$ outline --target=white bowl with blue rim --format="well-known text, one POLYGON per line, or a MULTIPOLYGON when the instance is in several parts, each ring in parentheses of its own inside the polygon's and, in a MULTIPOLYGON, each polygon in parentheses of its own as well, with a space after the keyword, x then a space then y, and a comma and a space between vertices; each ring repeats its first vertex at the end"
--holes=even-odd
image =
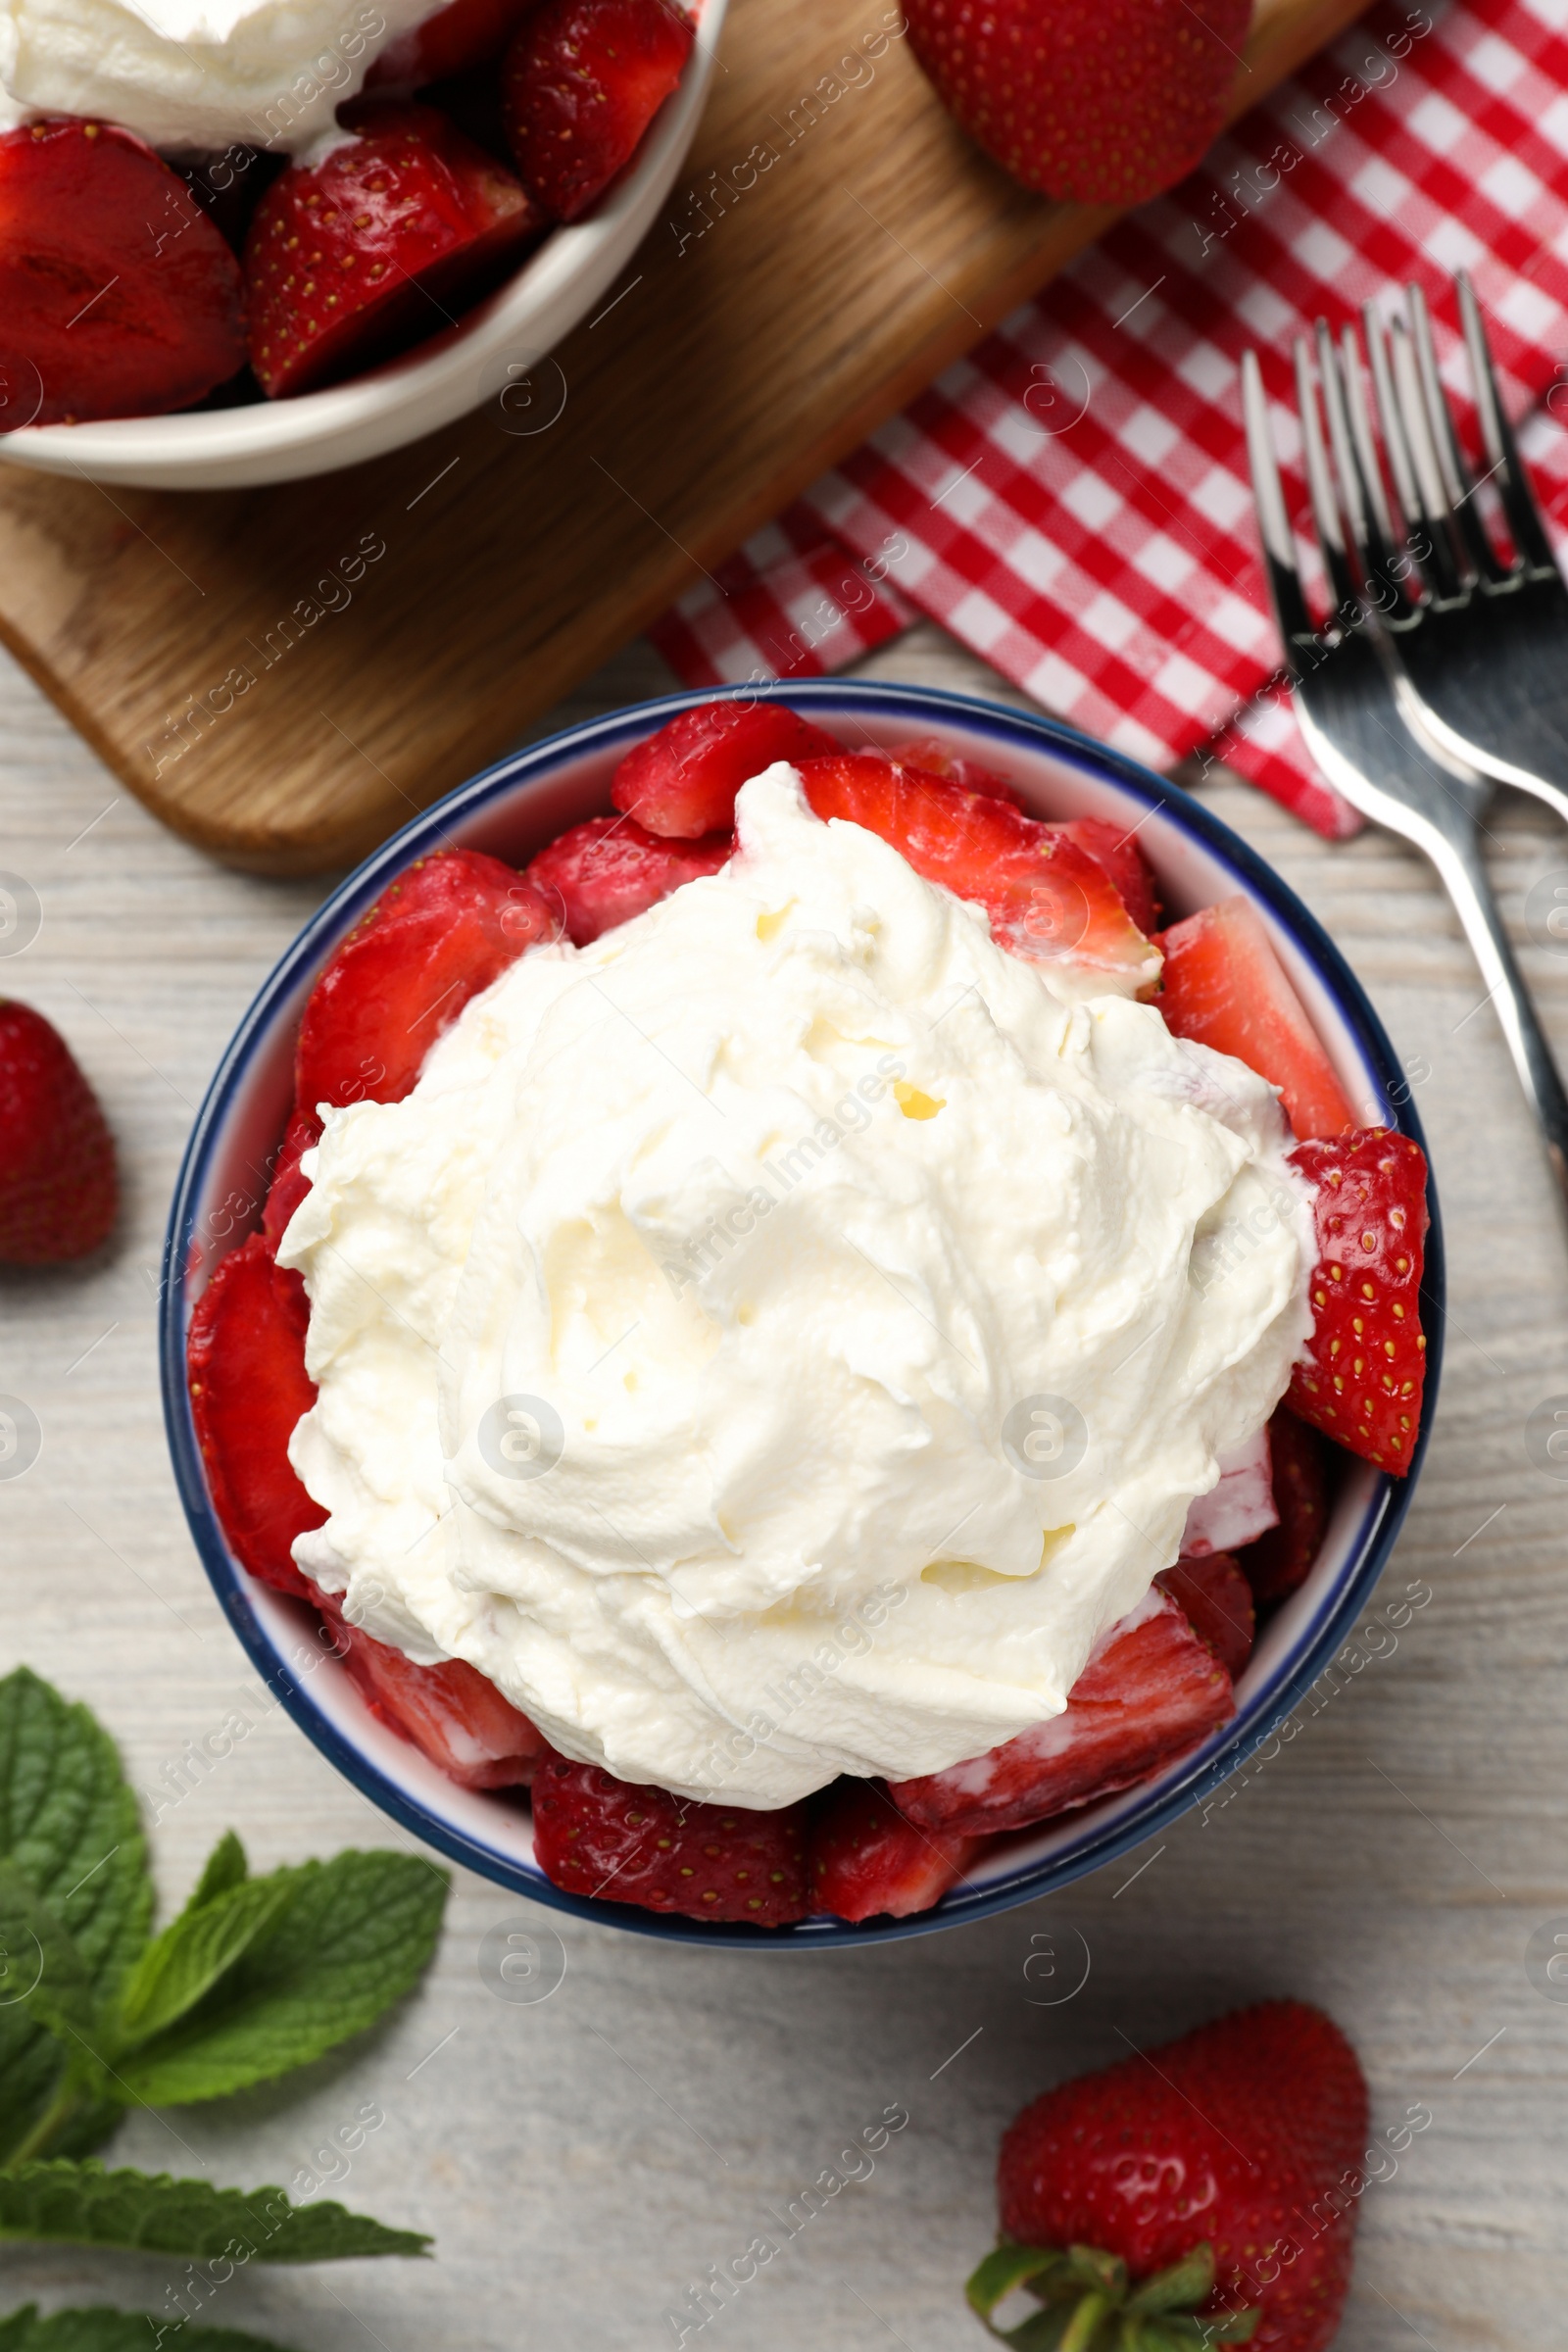
POLYGON ((25 426, 0 434, 0 460, 30 469, 163 490, 225 490, 297 479, 360 464, 432 433, 472 411, 494 403, 504 430, 524 435, 548 429, 564 406, 568 387, 549 353, 599 304, 659 219, 693 141, 710 82, 728 0, 688 0, 698 32, 679 86, 661 108, 628 170, 584 219, 554 228, 508 281, 451 328, 394 359, 337 385, 284 399, 162 416, 25 426))
MULTIPOLYGON (((1207 1797, 1282 1724, 1348 1639, 1388 1560, 1421 1467, 1440 1375, 1444 1260, 1435 1195, 1422 1298, 1429 1343, 1425 1407, 1408 1477, 1399 1480, 1346 1456, 1322 1549, 1307 1580, 1264 1626, 1238 1687, 1234 1721, 1143 1784, 996 1843, 935 1908, 906 1920, 851 1925, 823 1915, 778 1931, 679 1919, 560 1891, 534 1862, 530 1815, 522 1792, 463 1789, 371 1715, 308 1609, 251 1578, 232 1557, 212 1507, 186 1393, 185 1350, 190 1312, 215 1268, 261 1221, 257 1169, 266 1167, 291 1109, 294 1039, 302 1008, 322 963, 388 883, 416 858, 457 844, 520 864, 564 828, 608 808, 612 773, 624 753, 681 710, 715 698, 704 691, 678 694, 582 725, 513 755, 447 797, 393 837, 331 894, 268 978, 229 1045, 201 1108, 179 1176, 166 1247, 161 1347, 166 1414, 177 1483, 194 1539, 223 1608, 258 1670, 307 1735, 364 1794, 427 1843, 500 1885, 551 1906, 665 1940, 736 1945, 844 1945, 931 1933, 1039 1897, 1118 1857, 1207 1797)), ((1031 810, 1045 817, 1101 816, 1133 828, 1158 878, 1169 920, 1238 892, 1255 907, 1362 1123, 1393 1125, 1424 1144, 1393 1046, 1346 960, 1297 896, 1238 836, 1177 786, 1068 727, 975 699, 914 686, 820 680, 735 691, 778 698, 850 742, 888 745, 934 735, 953 752, 1009 774, 1031 810)))

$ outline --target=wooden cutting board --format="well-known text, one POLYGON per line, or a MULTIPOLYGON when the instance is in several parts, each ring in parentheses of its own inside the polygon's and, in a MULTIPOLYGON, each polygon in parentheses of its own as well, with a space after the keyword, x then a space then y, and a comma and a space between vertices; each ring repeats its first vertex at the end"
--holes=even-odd
MULTIPOLYGON (((733 0, 708 113, 666 213, 602 311, 535 372, 533 411, 508 416, 497 403, 421 443, 336 475, 236 494, 134 492, 0 468, 0 636, 130 789, 172 827, 229 863, 281 874, 340 868, 516 740, 530 722, 1105 228, 1111 213, 1031 198, 974 151, 934 99, 885 0, 733 0), (762 141, 779 157, 761 175, 743 167, 762 141)), ((1234 97, 1241 113, 1357 15, 1365 0, 1261 0, 1234 97)))

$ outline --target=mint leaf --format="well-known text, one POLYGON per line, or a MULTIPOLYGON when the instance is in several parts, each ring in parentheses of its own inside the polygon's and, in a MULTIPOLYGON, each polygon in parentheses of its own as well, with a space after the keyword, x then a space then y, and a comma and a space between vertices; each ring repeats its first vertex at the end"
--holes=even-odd
POLYGON ((422 2254, 431 2241, 421 2233, 395 2230, 328 2201, 293 2207, 282 2188, 218 2189, 206 2181, 141 2174, 132 2170, 107 2171, 99 2162, 32 2161, 0 2178, 0 2240, 83 2244, 230 2261, 306 2262, 372 2256, 422 2254))
POLYGON ((242 1842, 233 1830, 228 1830, 221 1837, 205 1864, 201 1878, 186 1906, 186 1910, 193 1910, 244 1882, 248 1875, 248 1862, 242 1842))
POLYGON ((0 1857, 16 1862, 74 1938, 100 1994, 113 1992, 142 1947, 150 1925, 153 1895, 135 1795, 124 1779, 115 1745, 83 1704, 68 1705, 50 1686, 24 1666, 0 1681, 0 1857))
MULTIPOLYGON (((84 1706, 69 1704, 47 1684, 24 1666, 0 1681, 0 1859, 14 1862, 75 1942, 99 2000, 111 1997, 146 1939, 153 1892, 135 1799, 123 1777, 115 1746, 84 1706)), ((0 1949, 0 2163, 12 2157, 52 2110, 72 2146, 90 2147, 112 2126, 115 2110, 99 2105, 65 2116, 65 2062, 60 2045, 23 1996, 30 1984, 34 1955, 25 1940, 19 1950, 0 1949)))
MULTIPOLYGON (((0 2352, 155 2352, 162 2330, 169 2331, 170 2324, 145 2315, 100 2306, 62 2310, 42 2319, 35 2305, 28 2305, 0 2319, 0 2352)), ((284 2352, 277 2344, 236 2330, 196 2326, 178 2323, 177 2352, 284 2352)))
POLYGON ((14 1861, 0 1861, 0 1944, 7 1956, 12 2000, 71 2049, 94 2039, 95 2013, 90 1971, 74 1940, 14 1861))
POLYGON ((210 1993, 169 2030, 116 2063, 127 2096, 153 2104, 179 2104, 217 2097, 301 2067, 372 2023, 416 1984, 433 1953, 449 1889, 446 1873, 413 1854, 349 1851, 324 1864, 313 1861, 275 1877, 291 1879, 287 1900, 210 1993))
POLYGON ((199 1900, 206 1875, 187 1908, 148 1946, 124 1987, 120 2008, 120 2048, 146 2041, 167 2029, 200 2001, 266 1929, 292 1893, 299 1873, 285 1869, 260 1880, 247 1880, 204 1900, 199 1900))

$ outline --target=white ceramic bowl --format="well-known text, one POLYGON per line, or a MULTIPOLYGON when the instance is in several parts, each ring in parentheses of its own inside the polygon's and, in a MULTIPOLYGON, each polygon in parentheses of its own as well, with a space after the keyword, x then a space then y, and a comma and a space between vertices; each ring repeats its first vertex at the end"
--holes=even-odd
POLYGON ((692 0, 699 32, 681 83, 656 118, 634 168, 588 219, 556 229, 509 281, 454 328, 406 355, 346 383, 294 398, 213 412, 27 427, 0 436, 0 460, 33 469, 150 488, 204 490, 241 488, 310 476, 365 462, 438 430, 525 376, 601 300, 656 221, 684 161, 706 98, 728 0, 692 0))
MULTIPOLYGON (((165 1404, 175 1474, 191 1530, 224 1610, 259 1672, 320 1749, 374 1804, 440 1850, 505 1886, 575 1915, 667 1940, 766 1948, 842 1945, 922 1935, 1039 1896, 1122 1854, 1206 1797, 1266 1739, 1284 1740, 1288 1716, 1350 1634, 1395 1542, 1425 1451, 1440 1372, 1444 1258, 1434 1194, 1422 1301, 1431 1351, 1422 1425, 1407 1480, 1346 1459, 1320 1554, 1307 1580, 1266 1624, 1238 1686, 1235 1720, 1136 1787, 991 1845, 961 1886, 922 1915, 857 1926, 821 1916, 776 1932, 677 1918, 564 1893, 546 1880, 533 1854, 530 1813, 516 1791, 465 1790, 372 1717, 343 1667, 317 1638, 315 1614, 251 1578, 233 1560, 212 1507, 186 1392, 185 1353, 190 1311, 215 1267, 261 1220, 258 1176, 281 1135, 292 1102, 294 1039, 303 1005, 321 964, 393 877, 429 849, 459 844, 521 863, 564 828, 607 808, 611 775, 622 754, 683 708, 713 698, 699 690, 598 719, 512 756, 419 815, 328 897, 267 981, 231 1043, 200 1111, 173 1200, 166 1252, 161 1343, 165 1404)), ((1010 773, 1036 814, 1110 818, 1138 831, 1173 918, 1239 891, 1251 903, 1299 994, 1358 1116, 1422 1138, 1395 1052, 1368 1001, 1331 941, 1279 876, 1183 790, 1058 723, 929 688, 819 679, 734 691, 779 699, 847 740, 887 745, 935 735, 955 753, 1010 773)))

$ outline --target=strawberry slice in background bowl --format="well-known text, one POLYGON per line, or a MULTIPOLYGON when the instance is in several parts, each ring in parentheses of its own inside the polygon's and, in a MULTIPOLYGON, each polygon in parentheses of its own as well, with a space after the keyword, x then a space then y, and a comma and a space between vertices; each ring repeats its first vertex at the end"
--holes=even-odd
MULTIPOLYGON (((972 818, 983 834, 1044 823, 1107 883, 1134 832, 1148 871, 1124 869, 1128 892, 1152 891, 1172 930, 1207 909, 1244 901, 1328 1070, 1351 1130, 1297 1147, 1342 1176, 1318 1221, 1326 1250, 1349 1244, 1348 1213, 1394 1181, 1379 1159, 1411 1166, 1423 1141, 1394 1049, 1345 959, 1287 885, 1221 822, 1170 782, 1055 722, 933 689, 825 679, 718 695, 686 693, 587 723, 507 759, 426 812, 377 852, 324 903, 264 986, 218 1070, 193 1133, 170 1220, 161 1338, 167 1419, 180 1493, 198 1547, 236 1634, 307 1734, 372 1801, 437 1848, 516 1892, 636 1933, 701 1942, 832 1945, 931 1932, 1033 1898, 1117 1857, 1206 1796, 1274 1730, 1347 1642, 1390 1554, 1421 1465, 1437 1387, 1444 1295, 1441 1230, 1431 1190, 1424 1258, 1401 1276, 1390 1255, 1378 1312, 1416 1308, 1429 1345, 1403 1475, 1330 1444, 1282 1402, 1268 1446, 1237 1462, 1230 1502, 1194 1515, 1188 1557, 1149 1606, 1164 1645, 1147 1668, 1165 1715, 1133 1772, 1114 1713, 1134 1681, 1112 1673, 1096 1703, 1092 1757, 1044 1755, 1032 1806, 1009 1760, 1011 1825, 997 1835, 936 1791, 907 1838, 877 1784, 838 1783, 807 1808, 807 1891, 843 1907, 752 1926, 748 1894, 698 1917, 623 1903, 553 1882, 534 1852, 526 1737, 480 1726, 463 1692, 439 1694, 463 1737, 518 1752, 496 1758, 506 1785, 463 1787, 416 1742, 420 1686, 375 1657, 356 1677, 330 1625, 249 1571, 223 1535, 186 1388, 187 1333, 212 1277, 254 1232, 275 1237, 300 1195, 313 1118, 296 1114, 295 1053, 306 1005, 326 967, 351 973, 395 894, 416 861, 467 857, 477 967, 539 940, 599 869, 579 845, 630 837, 639 904, 709 869, 724 852, 729 730, 690 715, 726 702, 761 751, 786 741, 843 796, 861 793, 861 817, 891 792, 904 818, 927 802, 908 774, 940 780, 992 814, 972 818), (615 810, 628 803, 703 832, 658 832, 615 810), (489 859, 515 872, 519 917, 493 872, 489 859), (1255 1494, 1266 1449, 1277 1508, 1255 1494), (488 909, 521 927, 494 946, 488 909), (667 728, 676 756, 645 749, 667 728), (819 751, 822 734, 848 748, 838 757, 819 751)), ((349 1022, 350 1063, 376 1053, 349 1022)), ((1143 986, 1135 956, 1119 976, 1123 996, 1143 986)), ((432 999, 453 976, 432 971, 432 999)))
MULTIPOLYGON (((522 220, 504 192, 510 174, 491 157, 497 184, 486 194, 472 166, 445 174, 443 252, 416 255, 423 295, 411 296, 439 331, 388 358, 363 318, 364 341, 332 323, 346 305, 326 306, 331 284, 316 283, 322 308, 309 309, 303 274, 291 288, 275 281, 285 322, 310 321, 323 365, 294 389, 294 338, 275 339, 262 367, 282 361, 274 397, 193 411, 187 405, 234 374, 246 357, 237 269, 217 252, 210 222, 187 225, 195 209, 182 180, 123 132, 162 177, 152 216, 165 241, 142 298, 121 322, 125 351, 173 277, 172 256, 188 276, 199 252, 218 287, 203 281, 201 330, 176 339, 139 334, 137 391, 148 407, 180 414, 132 414, 119 401, 46 406, 45 389, 7 348, 5 305, 0 301, 0 353, 24 390, 32 420, 0 433, 0 463, 153 489, 229 489, 298 479, 362 463, 418 439, 490 403, 507 402, 531 369, 543 394, 546 357, 600 303, 659 219, 698 126, 729 0, 691 0, 678 13, 692 26, 674 81, 666 74, 654 100, 645 74, 617 117, 636 144, 570 220, 531 201, 522 220), (433 303, 474 305, 446 326, 433 303)), ((465 82, 501 83, 500 44, 513 35, 524 12, 497 0, 452 0, 387 67, 350 116, 368 130, 376 104, 393 104, 427 74, 451 75, 431 91, 462 121, 465 82), (481 53, 493 61, 465 75, 464 67, 481 53)), ((15 220, 12 301, 27 289, 26 254, 38 241, 38 220, 25 210, 15 220)), ((382 261, 386 282, 401 257, 385 246, 342 266, 344 249, 319 250, 342 280, 382 261)), ((6 277, 6 172, 0 155, 0 281, 6 277)), ((68 308, 48 348, 75 355, 68 308)), ((148 205, 122 207, 144 248, 148 205)), ((632 0, 663 24, 671 0, 632 0)), ((113 262, 78 296, 83 303, 116 272, 113 262)), ((444 174, 433 170, 422 176, 421 198, 444 174)), ((147 278, 145 253, 132 256, 147 278)))

